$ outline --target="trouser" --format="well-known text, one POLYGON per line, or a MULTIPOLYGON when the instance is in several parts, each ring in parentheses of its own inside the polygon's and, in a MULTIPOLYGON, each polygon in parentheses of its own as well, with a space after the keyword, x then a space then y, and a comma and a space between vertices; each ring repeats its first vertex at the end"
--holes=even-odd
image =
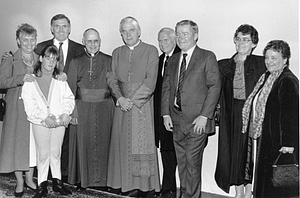
POLYGON ((201 135, 193 133, 186 128, 186 124, 180 111, 175 111, 173 118, 172 116, 173 126, 173 136, 178 166, 180 182, 180 197, 185 198, 197 198, 201 197, 201 181, 202 161, 204 149, 207 143, 208 135, 203 133, 201 135))
POLYGON ((61 179, 61 148, 65 131, 65 127, 52 128, 48 128, 38 125, 33 125, 33 133, 36 145, 37 155, 38 182, 38 185, 47 180, 48 172, 49 172, 49 166, 52 174, 52 178, 61 179))
POLYGON ((175 191, 176 193, 176 172, 177 162, 176 155, 175 151, 169 150, 171 151, 163 151, 162 149, 161 154, 163 166, 163 175, 162 190, 165 191, 175 191))

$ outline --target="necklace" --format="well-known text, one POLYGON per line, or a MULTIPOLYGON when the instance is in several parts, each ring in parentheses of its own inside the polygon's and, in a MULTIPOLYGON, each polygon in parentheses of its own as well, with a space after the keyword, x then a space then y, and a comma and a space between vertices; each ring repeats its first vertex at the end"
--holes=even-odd
MULTIPOLYGON (((34 63, 34 60, 33 55, 31 52, 30 57, 28 60, 22 51, 22 54, 21 58, 25 65, 30 66, 28 67, 32 67, 34 63)), ((27 56, 28 58, 28 55, 27 56)))

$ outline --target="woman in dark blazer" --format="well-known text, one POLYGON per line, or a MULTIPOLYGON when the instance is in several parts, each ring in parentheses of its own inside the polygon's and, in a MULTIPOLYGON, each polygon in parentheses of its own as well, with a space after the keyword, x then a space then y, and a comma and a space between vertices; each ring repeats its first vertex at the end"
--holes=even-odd
POLYGON ((247 151, 245 146, 247 140, 246 135, 241 133, 242 126, 242 122, 241 118, 242 114, 242 109, 245 101, 252 91, 257 81, 264 71, 266 70, 263 57, 251 54, 259 42, 257 30, 252 26, 247 24, 243 24, 236 29, 233 40, 237 51, 231 58, 223 59, 218 62, 222 80, 222 87, 219 104, 220 104, 220 119, 219 132, 218 155, 215 177, 216 182, 219 187, 226 192, 229 193, 230 186, 235 186, 236 196, 234 197, 243 197, 245 193, 251 194, 250 180, 245 178, 244 168, 246 163, 246 155, 247 151))
POLYGON ((285 42, 281 40, 273 40, 268 43, 263 52, 265 59, 265 63, 268 71, 261 76, 254 89, 248 98, 243 108, 243 128, 242 132, 249 134, 248 160, 250 159, 249 163, 253 163, 254 167, 246 170, 249 174, 253 173, 253 194, 255 198, 274 198, 299 197, 299 186, 287 188, 278 187, 274 187, 272 183, 272 165, 280 153, 284 153, 280 163, 285 164, 291 162, 292 158, 291 152, 295 154, 297 161, 299 161, 299 81, 289 68, 289 59, 291 55, 289 45, 285 42))

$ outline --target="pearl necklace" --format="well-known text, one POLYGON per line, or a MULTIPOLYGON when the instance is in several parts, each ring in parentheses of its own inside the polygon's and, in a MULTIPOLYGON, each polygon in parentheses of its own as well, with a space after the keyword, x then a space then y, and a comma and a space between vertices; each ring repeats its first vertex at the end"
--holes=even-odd
POLYGON ((21 58, 24 63, 25 64, 30 67, 32 67, 34 63, 33 53, 32 55, 31 53, 31 60, 29 60, 25 57, 23 53, 22 52, 22 57, 21 58))

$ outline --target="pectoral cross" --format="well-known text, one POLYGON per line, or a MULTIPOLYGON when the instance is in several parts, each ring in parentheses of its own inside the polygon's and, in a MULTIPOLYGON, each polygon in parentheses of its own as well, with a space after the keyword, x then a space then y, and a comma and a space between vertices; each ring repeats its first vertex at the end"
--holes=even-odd
POLYGON ((92 80, 93 72, 92 60, 93 56, 91 56, 90 59, 90 64, 88 74, 89 72, 89 76, 90 82, 92 80))

